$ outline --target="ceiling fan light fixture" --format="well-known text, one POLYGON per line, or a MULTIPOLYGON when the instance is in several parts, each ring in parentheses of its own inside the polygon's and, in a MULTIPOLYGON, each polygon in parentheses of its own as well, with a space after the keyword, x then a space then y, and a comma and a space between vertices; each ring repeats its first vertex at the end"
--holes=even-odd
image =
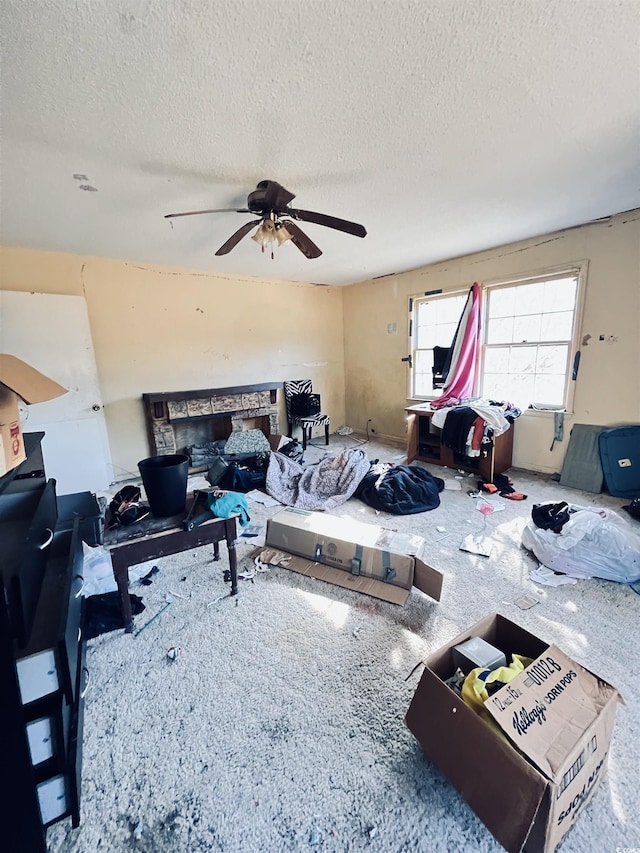
POLYGON ((263 249, 270 243, 276 239, 275 232, 275 227, 273 221, 270 219, 264 219, 261 223, 251 238, 256 242, 262 245, 263 249))
POLYGON ((276 242, 280 245, 287 241, 292 239, 291 233, 286 229, 285 225, 277 220, 269 219, 263 220, 251 238, 262 246, 263 250, 271 243, 276 242))
POLYGON ((292 239, 292 235, 291 234, 283 223, 279 223, 279 227, 276 228, 276 238, 279 245, 282 245, 283 243, 292 239))

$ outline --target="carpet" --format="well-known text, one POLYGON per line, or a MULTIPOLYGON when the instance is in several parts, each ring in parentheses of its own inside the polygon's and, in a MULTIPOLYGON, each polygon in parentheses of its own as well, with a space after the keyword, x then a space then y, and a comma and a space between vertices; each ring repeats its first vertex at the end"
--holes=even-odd
MULTIPOLYGON (((136 631, 157 616, 138 636, 111 631, 88 642, 90 684, 85 707, 80 828, 62 820, 47 831, 49 853, 114 853, 118 851, 260 853, 287 851, 431 851, 494 853, 503 849, 428 759, 402 721, 420 677, 419 661, 483 616, 498 611, 549 642, 616 686, 626 701, 617 712, 606 777, 562 845, 562 853, 581 853, 639 846, 640 791, 638 784, 639 679, 630 664, 635 658, 640 597, 624 585, 592 579, 553 588, 533 584, 528 573, 539 564, 519 543, 534 502, 565 499, 575 504, 619 508, 624 500, 562 487, 548 477, 510 469, 515 488, 529 496, 524 502, 502 501, 503 509, 483 517, 467 492, 476 488, 476 478, 434 466, 423 466, 449 483, 436 510, 411 516, 385 516, 353 497, 333 513, 419 534, 428 541, 428 560, 444 574, 443 599, 437 604, 415 590, 403 608, 277 568, 240 582, 239 596, 231 599, 222 574, 227 565, 224 545, 216 564, 208 547, 155 561, 159 570, 148 587, 132 582, 131 593, 142 596, 146 610, 136 618, 136 631), (491 557, 459 550, 467 535, 491 539, 491 557), (539 602, 525 611, 514 603, 527 593, 539 602)), ((405 459, 400 449, 361 443, 370 458, 399 464, 405 459)), ((250 554, 262 538, 238 539, 239 571, 252 569, 250 554)), ((279 509, 250 503, 251 522, 264 530, 265 520, 279 509)), ((333 436, 329 451, 358 444, 349 437, 333 436)), ((305 461, 320 459, 326 448, 310 446, 305 461)))

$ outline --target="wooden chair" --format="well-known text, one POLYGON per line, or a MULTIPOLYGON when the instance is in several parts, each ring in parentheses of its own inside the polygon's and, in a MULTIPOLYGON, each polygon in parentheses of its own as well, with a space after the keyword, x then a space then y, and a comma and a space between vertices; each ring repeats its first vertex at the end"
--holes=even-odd
POLYGON ((299 426, 302 431, 303 451, 311 439, 313 427, 318 426, 324 426, 325 432, 325 444, 329 444, 330 419, 328 415, 319 412, 315 414, 296 414, 296 399, 301 395, 309 395, 313 393, 311 380, 295 380, 283 382, 288 428, 287 435, 291 438, 294 426, 299 426))

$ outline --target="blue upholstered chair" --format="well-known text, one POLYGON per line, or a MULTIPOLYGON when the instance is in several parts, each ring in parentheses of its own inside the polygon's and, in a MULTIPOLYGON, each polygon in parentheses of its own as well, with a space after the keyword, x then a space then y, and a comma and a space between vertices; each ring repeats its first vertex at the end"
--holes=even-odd
POLYGON ((295 404, 300 395, 313 395, 311 380, 302 380, 287 381, 283 382, 286 409, 288 430, 287 435, 291 438, 294 426, 299 426, 302 431, 302 439, 303 449, 306 449, 307 441, 311 439, 313 427, 318 426, 324 426, 325 432, 325 444, 329 444, 330 417, 320 412, 313 414, 299 414, 295 404))

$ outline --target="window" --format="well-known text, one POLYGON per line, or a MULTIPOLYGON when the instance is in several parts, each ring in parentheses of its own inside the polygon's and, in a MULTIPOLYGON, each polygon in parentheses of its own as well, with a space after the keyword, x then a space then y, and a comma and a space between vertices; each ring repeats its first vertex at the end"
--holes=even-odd
POLYGON ((487 288, 485 296, 483 363, 480 380, 480 395, 486 398, 508 400, 524 409, 531 404, 542 407, 566 407, 567 376, 570 375, 575 312, 578 289, 578 274, 487 288))
POLYGON ((437 396, 439 392, 433 383, 434 347, 450 347, 467 298, 467 291, 453 295, 438 295, 413 299, 413 324, 414 332, 412 344, 412 382, 413 386, 411 396, 415 398, 425 398, 437 396))
MULTIPOLYGON (((578 318, 583 270, 577 267, 540 276, 483 285, 483 312, 481 354, 476 394, 484 398, 509 401, 521 408, 569 408, 574 354, 577 348, 578 318)), ((415 398, 433 398, 441 393, 433 383, 433 347, 438 346, 450 347, 468 294, 462 293, 419 297, 412 300, 412 350, 413 362, 411 395, 415 398)))

